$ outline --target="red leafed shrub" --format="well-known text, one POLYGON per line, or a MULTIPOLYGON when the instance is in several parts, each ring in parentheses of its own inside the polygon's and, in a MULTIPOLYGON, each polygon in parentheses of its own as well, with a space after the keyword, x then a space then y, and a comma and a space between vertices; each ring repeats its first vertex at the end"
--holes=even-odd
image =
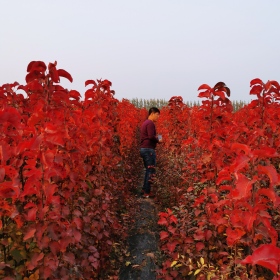
MULTIPOLYGON (((142 162, 138 150, 140 125, 147 116, 146 109, 137 109, 126 100, 118 101, 114 96, 111 82, 107 80, 89 80, 85 82, 86 89, 83 101, 79 92, 63 88, 59 83, 62 77, 72 81, 71 75, 63 69, 57 69, 57 62, 46 64, 40 61, 33 61, 27 66, 26 85, 4 84, 0 88, 0 278, 15 279, 114 279, 121 264, 110 258, 122 250, 118 248, 126 237, 129 210, 134 202, 133 192, 141 175, 142 162), (17 93, 24 90, 26 96, 17 93)), ((199 87, 199 97, 203 99, 200 106, 188 108, 180 96, 172 97, 167 106, 161 109, 161 115, 157 124, 157 132, 163 136, 163 143, 158 145, 156 178, 153 187, 157 193, 159 212, 160 242, 163 260, 158 271, 158 279, 185 279, 190 276, 199 279, 235 279, 279 278, 279 189, 280 182, 279 117, 279 85, 275 80, 264 83, 259 79, 253 79, 250 93, 258 98, 234 114, 229 98, 230 90, 222 81, 211 87, 205 84, 199 87)))
POLYGON ((127 165, 127 152, 134 149, 138 123, 141 119, 136 108, 124 102, 120 102, 114 98, 110 82, 106 80, 87 81, 86 86, 92 85, 85 93, 85 100, 81 101, 79 92, 66 89, 59 85, 60 77, 72 81, 71 75, 63 69, 57 69, 57 62, 47 65, 40 61, 33 61, 27 66, 26 85, 6 84, 0 88, 0 246, 0 278, 5 277, 20 279, 32 277, 38 279, 93 279, 109 277, 106 273, 116 274, 118 268, 110 263, 110 256, 114 251, 116 241, 120 242, 126 237, 126 228, 122 221, 122 213, 130 207, 131 198, 126 190, 130 187, 132 178, 127 178, 135 168, 132 160, 127 165), (27 97, 17 94, 15 90, 24 90, 27 97), (130 110, 125 113, 125 103, 130 110), (133 119, 133 125, 127 126, 133 119), (122 137, 125 129, 126 137, 122 137))
POLYGON ((173 111, 170 106, 163 109, 164 114, 159 120, 159 128, 165 132, 165 143, 161 146, 160 171, 164 176, 164 180, 158 179, 160 195, 170 190, 170 197, 165 201, 161 200, 165 208, 168 204, 177 221, 175 226, 165 217, 168 213, 160 213, 159 224, 162 228, 160 236, 162 250, 166 258, 159 272, 159 279, 184 279, 189 275, 193 275, 199 279, 222 279, 232 279, 237 276, 243 279, 252 279, 258 275, 273 278, 272 273, 280 272, 276 263, 271 266, 254 256, 259 256, 258 249, 262 244, 270 244, 277 251, 279 247, 279 176, 279 162, 278 133, 279 120, 277 112, 279 108, 278 98, 279 87, 277 82, 273 81, 263 84, 259 78, 251 82, 251 94, 257 94, 258 99, 253 101, 246 107, 234 113, 229 98, 230 90, 221 82, 212 87, 205 85, 199 87, 199 97, 205 98, 201 106, 191 108, 183 124, 176 121, 184 115, 182 111, 184 104, 177 105, 177 110, 173 111), (176 159, 171 154, 173 140, 180 143, 176 152, 176 159), (259 266, 246 267, 245 263, 259 266), (168 164, 172 159, 176 164, 168 164), (176 135, 176 140, 172 138, 172 134, 176 135), (245 257, 252 254, 252 258, 245 257), (165 114, 170 116, 165 119, 165 114))

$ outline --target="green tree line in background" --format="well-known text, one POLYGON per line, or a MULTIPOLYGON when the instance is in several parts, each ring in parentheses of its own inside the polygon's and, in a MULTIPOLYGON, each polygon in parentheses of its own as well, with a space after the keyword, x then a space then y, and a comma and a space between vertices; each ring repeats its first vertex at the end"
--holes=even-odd
MULTIPOLYGON (((168 105, 168 101, 164 99, 150 99, 134 98, 129 100, 135 107, 140 108, 146 108, 147 110, 152 107, 162 108, 163 107, 167 105, 168 105)), ((233 110, 236 111, 248 104, 248 102, 243 101, 239 101, 233 100, 235 101, 232 101, 233 110)), ((183 102, 189 107, 200 106, 200 102, 198 101, 186 101, 188 102, 183 102)))

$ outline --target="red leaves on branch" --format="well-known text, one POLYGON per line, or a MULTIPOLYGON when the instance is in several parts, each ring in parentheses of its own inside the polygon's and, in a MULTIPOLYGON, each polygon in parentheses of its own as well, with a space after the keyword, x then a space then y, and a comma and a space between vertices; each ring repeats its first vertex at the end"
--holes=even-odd
POLYGON ((46 64, 44 62, 40 61, 32 61, 28 64, 27 68, 27 72, 37 71, 40 72, 45 72, 47 69, 46 64))
POLYGON ((257 167, 257 171, 261 174, 263 174, 267 175, 270 180, 270 186, 272 187, 276 186, 280 184, 280 176, 277 172, 274 166, 271 165, 269 166, 258 165, 257 167))
MULTIPOLYGON (((146 117, 148 111, 137 109, 126 100, 120 102, 113 98, 112 83, 107 80, 87 80, 84 86, 90 86, 85 93, 85 100, 81 101, 81 94, 74 90, 68 91, 58 84, 62 76, 72 82, 73 78, 67 71, 57 68, 57 62, 49 63, 48 67, 42 61, 33 61, 27 66, 26 85, 17 87, 27 93, 28 99, 20 98, 13 90, 17 83, 0 87, 0 174, 0 218, 0 230, 5 229, 6 235, 1 242, 15 248, 27 248, 25 267, 30 270, 39 271, 42 279, 62 278, 71 271, 87 279, 93 276, 97 279, 110 264, 108 257, 112 251, 115 238, 122 239, 126 235, 119 214, 131 199, 129 192, 139 173, 137 127, 146 117)), ((251 93, 259 98, 245 108, 233 113, 229 99, 231 90, 221 81, 213 87, 204 84, 199 87, 199 97, 204 99, 201 106, 187 107, 181 96, 173 96, 166 107, 162 108, 157 128, 165 140, 159 148, 161 172, 158 194, 164 192, 162 203, 168 203, 166 212, 160 212, 158 223, 161 228, 160 237, 163 252, 170 258, 163 265, 166 277, 184 277, 197 270, 196 261, 202 262, 197 256, 202 257, 207 264, 230 270, 231 247, 236 246, 237 250, 245 246, 256 248, 261 243, 270 242, 272 247, 278 243, 278 229, 274 227, 277 222, 274 213, 280 204, 277 188, 279 181, 278 128, 280 124, 278 116, 279 85, 275 80, 264 83, 259 79, 251 80, 251 93), (171 267, 173 260, 185 257, 181 262, 171 267), (188 259, 193 260, 192 264, 188 263, 188 259)), ((268 248, 269 254, 261 247, 246 259, 245 250, 241 253, 245 263, 261 265, 276 272, 278 259, 272 254, 279 253, 277 247, 268 248)), ((31 273, 18 272, 14 261, 13 276, 23 278, 31 273)), ((9 256, 11 265, 13 265, 13 256, 9 256)), ((217 278, 223 273, 216 270, 217 278)))
MULTIPOLYGON (((201 106, 192 106, 182 126, 180 115, 185 115, 184 104, 180 106, 179 116, 171 107, 163 108, 157 126, 166 133, 164 142, 159 153, 165 154, 159 159, 164 163, 159 167, 164 171, 158 186, 163 193, 168 188, 170 197, 169 204, 175 205, 177 222, 176 230, 170 231, 167 217, 162 214, 159 218, 159 223, 163 228, 161 244, 162 251, 169 256, 167 261, 163 264, 162 277, 171 277, 174 266, 170 267, 175 261, 181 265, 175 269, 179 274, 178 279, 199 270, 201 266, 190 267, 186 260, 188 257, 199 262, 198 252, 204 258, 206 263, 215 264, 219 263, 220 270, 229 269, 231 260, 229 258, 232 252, 228 248, 236 248, 238 253, 234 257, 246 257, 246 248, 254 249, 264 243, 278 244, 279 235, 278 222, 278 209, 280 201, 278 192, 279 180, 279 128, 280 122, 278 117, 279 105, 279 84, 275 80, 264 83, 259 79, 251 80, 251 94, 256 94, 258 98, 234 113, 228 99, 230 92, 224 83, 218 83, 213 87, 203 83, 198 89, 200 98, 204 99, 201 106), (167 241, 172 242, 179 242, 170 252, 166 245, 167 241), (173 143, 177 144, 176 153, 172 153, 173 143), (186 245, 187 240, 192 242, 186 245), (209 252, 214 255, 209 256, 209 252)), ((239 267, 238 277, 269 277, 263 272, 270 274, 263 268, 257 267, 254 271, 239 267)), ((214 277, 220 278, 223 273, 216 273, 214 277)))
POLYGON ((234 245, 240 241, 241 237, 245 235, 246 233, 247 232, 242 229, 239 228, 233 229, 232 230, 229 226, 226 230, 227 240, 227 244, 232 247, 234 245))
POLYGON ((247 198, 251 196, 252 184, 253 186, 254 180, 249 179, 244 175, 241 173, 237 173, 235 174, 236 178, 236 188, 231 191, 232 198, 234 199, 238 199, 247 198))
MULTIPOLYGON (((72 82, 73 78, 67 71, 57 68, 57 62, 49 63, 47 68, 45 62, 33 61, 27 66, 26 84, 17 87, 27 93, 27 99, 19 98, 12 88, 19 84, 0 86, 0 169, 0 230, 5 229, 5 237, 0 241, 14 248, 21 248, 25 259, 20 271, 12 256, 8 256, 13 278, 18 277, 23 278, 31 275, 26 269, 33 270, 39 273, 39 278, 46 279, 62 278, 73 272, 87 279, 101 277, 104 269, 108 270, 111 264, 109 258, 116 237, 120 243, 126 237, 126 228, 119 213, 124 210, 134 197, 127 191, 136 181, 136 170, 139 166, 138 159, 127 157, 127 153, 137 148, 137 127, 142 120, 142 113, 127 101, 120 102, 113 98, 112 82, 105 80, 89 81, 85 84, 94 86, 86 93, 91 97, 82 102, 80 92, 73 90, 68 91, 58 84, 62 76, 72 82), (127 181, 122 175, 126 173, 127 181), (89 250, 90 246, 94 251, 89 250)), ((176 223, 176 217, 171 217, 171 224, 176 223)))
POLYGON ((277 273, 279 264, 280 264, 280 248, 276 247, 275 245, 267 244, 263 244, 253 252, 253 254, 246 257, 241 263, 244 264, 249 264, 256 265, 256 264, 260 265, 269 269, 275 274, 277 273))
POLYGON ((57 73, 59 77, 63 77, 67 79, 71 82, 73 82, 73 78, 72 77, 68 72, 63 69, 59 69, 58 68, 57 73))
POLYGON ((2 109, 0 112, 0 121, 2 124, 3 125, 5 123, 9 124, 16 128, 19 128, 21 123, 21 117, 17 110, 15 108, 9 107, 8 108, 2 109))
POLYGON ((265 83, 260 79, 258 78, 251 80, 250 85, 251 88, 250 93, 252 95, 257 95, 258 99, 262 104, 266 106, 266 104, 273 103, 274 100, 279 100, 280 94, 280 87, 278 82, 273 80, 271 81, 267 81, 267 83, 265 83))
POLYGON ((206 84, 201 85, 198 89, 200 91, 201 91, 198 96, 198 97, 202 98, 204 97, 208 99, 214 99, 215 96, 218 96, 221 100, 226 101, 230 95, 230 90, 223 82, 219 82, 212 88, 206 84))
POLYGON ((168 232, 164 231, 161 231, 160 234, 160 240, 163 240, 169 237, 169 236, 168 232))

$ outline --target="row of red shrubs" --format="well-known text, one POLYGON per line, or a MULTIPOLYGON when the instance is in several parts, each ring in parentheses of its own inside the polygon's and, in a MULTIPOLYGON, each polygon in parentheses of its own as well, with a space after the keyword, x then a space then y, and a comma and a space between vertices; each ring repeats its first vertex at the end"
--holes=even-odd
POLYGON ((159 214, 159 224, 162 228, 160 234, 161 248, 165 255, 165 260, 159 272, 159 279, 202 279, 280 279, 280 246, 279 237, 280 231, 279 198, 280 172, 280 116, 280 85, 275 81, 263 82, 259 79, 253 79, 250 84, 252 97, 257 96, 251 103, 234 113, 229 97, 231 92, 223 82, 219 82, 212 88, 205 84, 199 87, 199 96, 203 99, 201 107, 188 108, 180 97, 174 97, 169 101, 169 105, 161 110, 161 116, 158 123, 158 129, 163 136, 164 142, 159 148, 158 188, 159 199, 168 209, 159 214))
POLYGON ((138 159, 128 156, 137 149, 137 141, 136 137, 138 124, 146 117, 146 110, 137 109, 126 100, 120 102, 115 98, 109 80, 87 81, 84 102, 78 91, 65 89, 59 84, 61 76, 72 81, 71 75, 63 69, 57 69, 56 63, 50 63, 47 68, 44 62, 34 61, 27 66, 26 85, 6 84, 0 87, 0 279, 117 279, 117 267, 111 260, 112 253, 125 240, 127 229, 123 218, 131 206, 131 197, 127 191, 132 188, 137 180, 138 159))
MULTIPOLYGON (((133 202, 133 195, 129 191, 137 186, 139 170, 142 166, 137 147, 139 125, 145 118, 148 111, 138 109, 128 102, 115 99, 109 80, 90 80, 85 83, 87 88, 83 102, 79 92, 66 89, 59 85, 61 77, 72 81, 71 75, 63 69, 57 69, 56 63, 50 63, 47 68, 44 62, 34 61, 27 66, 26 85, 6 84, 0 87, 0 270, 0 279, 118 279, 118 267, 111 257, 126 237, 127 228, 125 219, 133 202)), ((258 79, 251 81, 251 94, 258 97, 241 110, 234 113, 229 99, 230 91, 223 82, 212 87, 203 84, 199 89, 199 97, 204 99, 201 106, 188 108, 181 97, 174 96, 162 110, 156 129, 163 135, 164 142, 158 148, 158 168, 155 183, 160 209, 168 208, 159 214, 161 248, 164 260, 158 272, 158 279, 185 279, 192 276, 201 279, 279 279, 279 142, 279 84, 273 80, 265 83, 258 79)))

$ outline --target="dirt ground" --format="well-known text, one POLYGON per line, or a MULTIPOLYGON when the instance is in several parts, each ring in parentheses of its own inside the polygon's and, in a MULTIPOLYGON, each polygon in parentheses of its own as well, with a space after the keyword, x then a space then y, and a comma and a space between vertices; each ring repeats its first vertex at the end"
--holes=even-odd
POLYGON ((135 216, 135 222, 130 231, 128 241, 128 255, 123 266, 120 271, 119 280, 152 280, 156 279, 157 259, 159 258, 158 241, 158 229, 157 222, 158 218, 155 204, 152 198, 143 198, 139 196, 137 200, 138 204, 134 207, 138 207, 135 216))

